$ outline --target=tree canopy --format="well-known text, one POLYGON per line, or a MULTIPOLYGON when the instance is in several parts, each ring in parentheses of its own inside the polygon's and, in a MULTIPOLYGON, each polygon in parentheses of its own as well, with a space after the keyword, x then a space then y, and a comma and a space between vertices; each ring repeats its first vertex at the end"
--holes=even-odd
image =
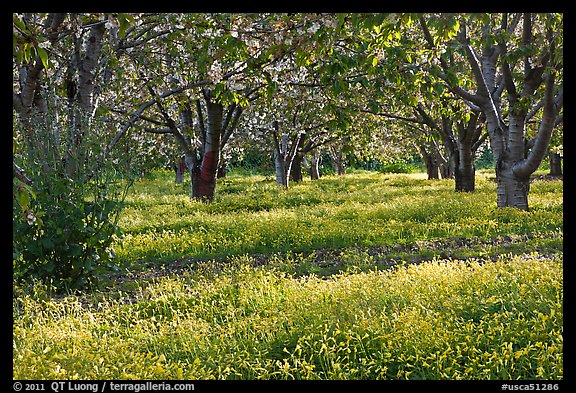
MULTIPOLYGON (((172 160, 186 154, 190 168, 205 169, 223 164, 225 147, 236 138, 274 150, 274 124, 296 144, 295 150, 302 154, 329 146, 346 145, 360 156, 391 160, 409 151, 429 155, 447 168, 446 173, 458 174, 487 138, 497 162, 497 172, 520 183, 540 165, 550 144, 561 147, 561 137, 551 138, 562 121, 563 73, 563 15, 559 13, 438 13, 187 13, 33 13, 13 15, 13 90, 15 163, 13 172, 20 180, 27 179, 23 158, 32 138, 35 120, 50 118, 53 124, 66 124, 68 144, 87 136, 96 117, 109 126, 105 138, 108 158, 120 151, 144 161, 157 160, 160 154, 172 160), (211 150, 219 159, 209 163, 202 161, 211 150), (513 152, 504 154, 510 145, 513 152)), ((499 207, 516 203, 499 198, 499 207)), ((504 180, 500 193, 512 186, 504 180)), ((66 167, 72 172, 70 160, 64 157, 66 167)))

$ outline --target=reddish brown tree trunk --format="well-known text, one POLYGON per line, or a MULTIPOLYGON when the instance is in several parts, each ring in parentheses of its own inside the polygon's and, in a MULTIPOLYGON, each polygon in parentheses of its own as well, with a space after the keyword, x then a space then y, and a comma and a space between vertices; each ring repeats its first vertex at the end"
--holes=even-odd
POLYGON ((207 110, 207 123, 204 147, 204 153, 200 164, 198 170, 192 171, 194 183, 192 187, 192 191, 193 197, 205 200, 209 202, 213 201, 215 193, 218 168, 220 156, 220 147, 223 125, 223 105, 206 100, 207 110))
POLYGON ((214 197, 215 193, 217 173, 219 157, 218 152, 210 151, 205 153, 202 162, 198 179, 198 194, 194 197, 205 198, 211 201, 214 197))

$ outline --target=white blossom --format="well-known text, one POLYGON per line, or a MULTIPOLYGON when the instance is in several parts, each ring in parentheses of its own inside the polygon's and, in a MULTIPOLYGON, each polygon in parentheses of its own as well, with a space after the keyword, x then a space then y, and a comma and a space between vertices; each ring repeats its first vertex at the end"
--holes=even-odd
POLYGON ((27 210, 26 213, 26 220, 29 225, 33 225, 34 224, 36 220, 36 216, 34 212, 31 210, 27 210))
POLYGON ((115 20, 108 19, 105 24, 106 29, 110 29, 119 27, 119 22, 115 20))
POLYGON ((244 70, 247 66, 246 62, 244 61, 236 61, 234 64, 234 69, 240 71, 244 70))
POLYGON ((320 29, 320 25, 318 23, 314 22, 307 30, 308 32, 313 34, 320 29))
POLYGON ((219 60, 217 58, 211 65, 209 70, 208 71, 208 76, 212 81, 216 81, 220 80, 223 74, 222 73, 222 66, 219 60))

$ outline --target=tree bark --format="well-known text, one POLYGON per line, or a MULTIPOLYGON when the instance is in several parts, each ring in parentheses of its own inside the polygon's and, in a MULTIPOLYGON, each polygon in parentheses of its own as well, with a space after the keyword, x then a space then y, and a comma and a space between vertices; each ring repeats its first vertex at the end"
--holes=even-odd
POLYGON ((227 178, 226 177, 228 169, 228 165, 226 161, 221 158, 223 157, 221 157, 217 172, 217 179, 227 178))
POLYGON ((455 184, 455 191, 460 192, 473 192, 475 189, 475 171, 473 155, 469 146, 459 147, 458 154, 455 155, 456 161, 454 174, 455 184))
POLYGON ((286 175, 285 164, 282 153, 278 150, 274 150, 275 169, 276 175, 276 183, 285 187, 288 188, 288 176, 286 175))
POLYGON ((309 173, 311 180, 316 180, 320 179, 320 170, 319 170, 321 159, 321 155, 318 150, 314 150, 311 154, 310 164, 305 157, 303 162, 307 169, 309 173))
POLYGON ((456 150, 451 155, 454 159, 454 166, 455 192, 473 192, 475 189, 475 169, 474 165, 475 151, 473 146, 473 142, 477 142, 479 134, 477 127, 478 114, 475 114, 471 119, 466 126, 462 123, 457 124, 458 130, 458 136, 456 139, 456 150))
POLYGON ((344 175, 345 173, 345 160, 344 155, 341 150, 336 148, 330 145, 329 149, 329 153, 330 157, 332 160, 332 165, 334 170, 337 175, 344 175))
POLYGON ((219 164, 223 119, 223 107, 220 103, 216 103, 206 99, 207 113, 207 123, 204 147, 204 151, 198 172, 193 173, 195 177, 196 193, 192 195, 195 198, 203 199, 210 202, 214 200, 216 186, 217 172, 219 164))
POLYGON ((186 166, 185 157, 183 157, 178 161, 180 162, 175 163, 173 166, 175 173, 175 183, 179 184, 183 183, 184 179, 184 175, 186 170, 186 166))
POLYGON ((303 155, 300 153, 295 153, 294 157, 292 160, 290 172, 290 180, 296 183, 300 182, 303 180, 302 175, 302 165, 303 155))
POLYGON ((450 179, 455 178, 456 156, 453 152, 449 151, 448 154, 448 160, 443 160, 439 165, 440 178, 444 179, 450 179))
POLYGON ((92 26, 88 37, 84 46, 86 48, 78 68, 78 101, 83 109, 92 116, 96 108, 95 85, 95 71, 102 51, 103 39, 106 30, 104 24, 100 23, 92 26))
POLYGON ((556 177, 560 177, 563 175, 562 170, 562 158, 560 154, 551 152, 549 157, 550 163, 550 170, 549 175, 552 176, 556 177))
POLYGON ((499 176, 497 176, 497 204, 499 208, 512 207, 522 210, 528 210, 528 196, 530 185, 529 178, 519 178, 514 174, 512 163, 508 160, 504 161, 500 161, 499 171, 499 176))
POLYGON ((274 146, 274 156, 276 172, 276 180, 278 184, 288 189, 291 170, 295 157, 298 151, 298 146, 300 145, 302 134, 294 135, 289 145, 288 134, 284 131, 280 137, 279 135, 279 124, 278 120, 273 122, 272 134, 274 146))
POLYGON ((419 144, 419 148, 421 156, 426 168, 428 180, 435 179, 439 179, 439 167, 438 162, 434 154, 428 152, 424 146, 420 145, 419 144))

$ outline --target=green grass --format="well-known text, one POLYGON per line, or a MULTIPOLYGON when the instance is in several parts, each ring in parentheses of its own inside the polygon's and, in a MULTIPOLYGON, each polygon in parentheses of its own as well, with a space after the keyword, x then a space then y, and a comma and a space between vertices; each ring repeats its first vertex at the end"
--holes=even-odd
POLYGON ((478 175, 476 192, 455 194, 452 180, 427 181, 424 174, 390 175, 372 173, 327 177, 315 182, 306 181, 285 191, 277 187, 273 180, 258 176, 224 180, 219 184, 217 200, 212 204, 191 201, 187 194, 187 185, 177 185, 172 182, 171 174, 138 184, 127 200, 127 208, 120 221, 126 236, 115 248, 119 259, 124 264, 134 261, 161 263, 183 258, 225 258, 231 255, 279 252, 308 252, 325 248, 368 247, 379 245, 412 244, 419 241, 456 237, 480 239, 487 242, 498 236, 546 234, 540 238, 545 243, 548 234, 562 232, 562 181, 555 181, 553 187, 541 181, 534 182, 530 196, 531 212, 525 212, 514 209, 496 209, 495 183, 486 176, 478 175))
POLYGON ((188 200, 186 185, 175 185, 170 174, 161 174, 136 184, 120 221, 126 237, 115 244, 119 270, 90 291, 55 297, 43 283, 14 289, 13 379, 507 379, 563 379, 563 190, 561 181, 533 181, 530 191, 530 212, 496 208, 495 184, 485 175, 479 175, 476 193, 455 193, 450 180, 428 181, 422 174, 396 175, 361 173, 304 182, 285 191, 278 188, 270 177, 230 177, 219 184, 215 203, 209 205, 188 200))
POLYGON ((14 379, 21 379, 432 379, 562 379, 562 261, 534 254, 525 256, 504 256, 498 262, 437 260, 387 271, 343 273, 324 279, 313 275, 296 279, 274 269, 253 268, 241 258, 218 270, 188 272, 152 282, 135 281, 130 289, 112 295, 97 293, 83 298, 71 296, 60 299, 38 299, 39 294, 19 297, 15 302, 16 318, 14 329, 14 379))

